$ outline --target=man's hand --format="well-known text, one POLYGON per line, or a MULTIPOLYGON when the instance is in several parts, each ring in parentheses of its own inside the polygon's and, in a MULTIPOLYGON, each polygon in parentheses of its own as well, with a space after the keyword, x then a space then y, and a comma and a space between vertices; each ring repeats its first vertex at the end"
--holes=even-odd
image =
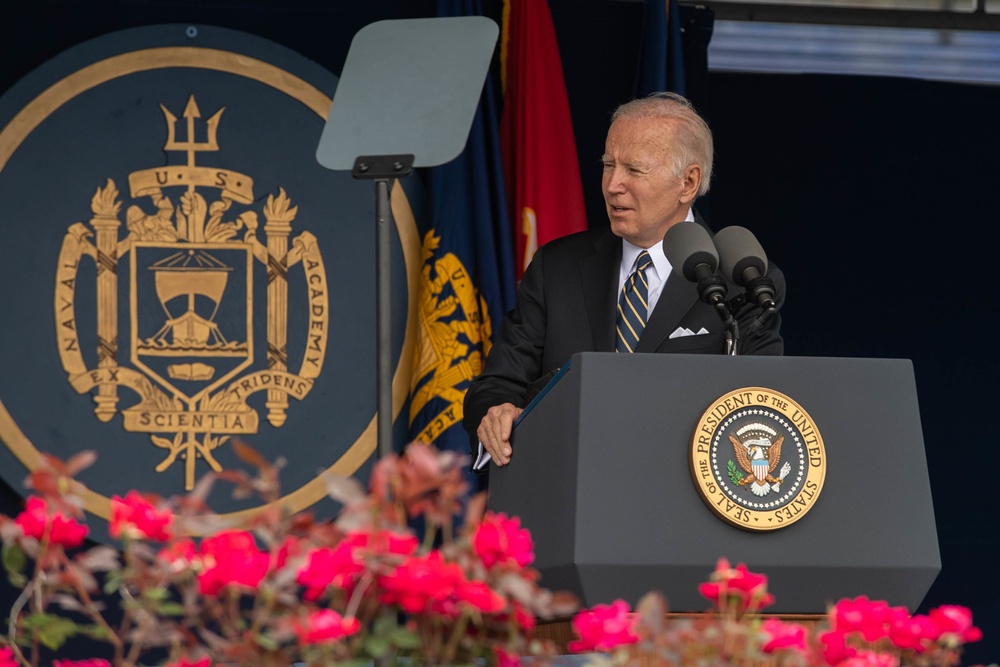
POLYGON ((501 467, 509 463, 512 451, 510 440, 514 420, 523 411, 509 402, 490 408, 482 420, 477 430, 477 435, 484 448, 490 453, 493 463, 501 467))

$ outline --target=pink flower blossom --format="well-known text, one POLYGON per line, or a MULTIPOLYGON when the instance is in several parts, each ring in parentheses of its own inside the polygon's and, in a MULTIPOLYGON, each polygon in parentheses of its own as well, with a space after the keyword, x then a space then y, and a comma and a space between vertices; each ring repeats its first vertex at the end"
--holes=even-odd
POLYGON ((607 651, 619 646, 638 642, 638 636, 634 633, 637 619, 631 615, 629 605, 620 599, 610 604, 597 604, 592 609, 579 612, 572 620, 572 625, 580 640, 568 642, 568 650, 577 653, 592 651, 607 651))
POLYGON ((840 663, 857 655, 857 649, 847 645, 845 634, 835 630, 823 633, 818 637, 823 647, 822 652, 825 662, 829 665, 839 665, 840 663))
POLYGON ((338 613, 330 609, 323 609, 310 614, 304 621, 300 621, 295 624, 295 632, 301 644, 306 645, 335 641, 358 632, 361 625, 356 617, 344 618, 338 613))
POLYGON ((196 558, 197 550, 194 541, 189 538, 183 538, 168 545, 159 551, 158 556, 159 560, 163 561, 171 571, 178 573, 190 568, 192 561, 196 558))
POLYGON ((517 625, 522 631, 530 633, 536 628, 536 617, 520 603, 514 600, 512 603, 514 618, 517 625))
POLYGON ((893 619, 889 627, 888 636, 893 645, 899 648, 923 652, 930 643, 935 641, 940 635, 940 631, 936 624, 927 616, 918 614, 913 616, 903 615, 893 619))
POLYGON ((726 558, 720 558, 709 582, 700 584, 699 591, 703 597, 709 600, 719 609, 728 609, 733 608, 739 613, 759 610, 774 603, 774 596, 767 592, 767 579, 766 575, 749 572, 745 564, 741 563, 733 569, 726 558))
POLYGON ((506 599, 488 586, 484 581, 462 581, 456 588, 454 597, 457 601, 468 604, 482 613, 493 614, 503 611, 506 606, 506 599))
POLYGON ((347 540, 343 540, 335 548, 320 548, 309 552, 305 564, 297 576, 297 582, 306 588, 303 596, 308 600, 317 600, 329 585, 342 589, 349 589, 365 569, 365 565, 354 557, 354 545, 347 540))
POLYGON ((315 549, 308 554, 305 564, 297 575, 297 582, 306 588, 303 596, 308 600, 317 600, 330 585, 345 590, 350 591, 366 568, 366 558, 408 556, 417 550, 419 543, 415 535, 396 533, 385 530, 373 531, 355 531, 347 534, 335 547, 315 549))
POLYGON ((178 660, 168 664, 164 667, 211 667, 211 660, 208 656, 200 659, 190 659, 186 657, 183 657, 178 660))
POLYGON ((493 645, 493 652, 497 667, 519 667, 520 663, 520 656, 516 653, 507 651, 499 645, 493 645))
POLYGON ((852 599, 844 599, 839 601, 832 611, 832 625, 839 632, 846 634, 853 632, 859 632, 866 641, 872 642, 888 636, 891 625, 895 622, 902 622, 908 615, 906 609, 901 607, 890 607, 885 601, 877 600, 871 601, 865 595, 852 599))
POLYGON ((379 585, 384 589, 380 599, 382 603, 397 604, 407 613, 419 613, 425 610, 430 603, 442 601, 451 595, 458 584, 464 580, 462 570, 456 563, 445 563, 439 551, 435 550, 422 557, 417 556, 409 558, 392 572, 379 578, 379 585))
POLYGON ((838 667, 899 667, 900 663, 898 657, 894 654, 864 650, 858 651, 856 655, 845 660, 838 665, 838 667))
POLYGON ((980 629, 972 625, 972 615, 971 610, 965 607, 956 605, 945 605, 932 609, 929 613, 929 620, 936 625, 942 638, 947 637, 959 643, 967 643, 979 641, 983 637, 980 629))
POLYGON ((80 546, 88 532, 87 526, 79 523, 74 519, 66 516, 59 512, 55 512, 49 515, 46 500, 36 496, 30 496, 26 502, 25 510, 17 516, 14 522, 20 527, 26 536, 32 537, 41 541, 48 525, 49 529, 48 536, 50 543, 70 548, 80 546))
POLYGON ((19 667, 15 656, 12 649, 8 646, 0 647, 0 667, 19 667))
POLYGON ((150 501, 134 490, 128 492, 123 500, 118 494, 111 498, 111 515, 109 529, 111 537, 118 539, 123 536, 134 539, 168 542, 172 536, 173 513, 168 509, 160 510, 150 501))
POLYGON ((483 520, 476 529, 472 539, 473 546, 477 554, 487 568, 492 568, 498 565, 515 564, 522 568, 534 561, 533 542, 529 531, 520 527, 519 517, 508 518, 504 513, 487 512, 483 520))
POLYGON ((808 650, 805 627, 801 625, 792 623, 785 623, 776 618, 769 618, 763 622, 762 628, 768 639, 761 648, 764 653, 771 653, 777 650, 788 649, 804 653, 808 650))
POLYGON ((354 548, 358 550, 360 556, 364 557, 371 556, 379 557, 387 555, 392 556, 408 556, 416 552, 420 542, 413 534, 398 533, 387 530, 378 530, 373 532, 367 531, 351 531, 344 539, 354 548))
POLYGON ((204 569, 198 576, 199 590, 204 595, 217 595, 221 589, 229 585, 236 585, 256 589, 267 573, 270 565, 270 555, 258 549, 251 533, 244 531, 225 531, 202 540, 198 556, 204 569))

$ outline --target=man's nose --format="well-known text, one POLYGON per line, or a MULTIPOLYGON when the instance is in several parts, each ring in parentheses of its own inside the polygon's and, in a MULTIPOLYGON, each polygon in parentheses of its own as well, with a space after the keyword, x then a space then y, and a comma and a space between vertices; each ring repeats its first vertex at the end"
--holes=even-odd
POLYGON ((620 169, 616 168, 607 175, 606 188, 609 192, 613 192, 617 193, 624 192, 624 181, 622 172, 620 169))

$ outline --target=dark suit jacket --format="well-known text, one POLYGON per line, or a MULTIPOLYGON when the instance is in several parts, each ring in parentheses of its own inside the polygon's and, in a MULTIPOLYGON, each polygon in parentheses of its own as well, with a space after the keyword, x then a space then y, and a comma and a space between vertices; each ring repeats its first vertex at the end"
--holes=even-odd
MULTIPOLYGON (((622 240, 607 228, 574 234, 553 241, 536 251, 519 287, 516 305, 500 325, 481 374, 474 379, 465 397, 463 425, 470 435, 473 453, 477 447, 476 429, 490 407, 507 402, 523 408, 526 393, 565 363, 575 353, 585 351, 614 351, 616 338, 615 326, 622 245, 622 240)), ((715 309, 699 300, 696 285, 672 270, 639 341, 636 352, 722 354, 725 350, 724 324, 715 309), (680 327, 697 332, 703 328, 711 333, 669 338, 680 327)), ((761 312, 755 305, 746 305, 735 314, 740 330, 739 354, 783 354, 783 342, 779 333, 780 315, 774 314, 763 327, 747 338, 742 335, 761 312)), ((776 267, 770 266, 768 272, 776 287, 775 301, 780 309, 784 299, 784 277, 776 267)), ((730 286, 730 299, 743 291, 730 286)))

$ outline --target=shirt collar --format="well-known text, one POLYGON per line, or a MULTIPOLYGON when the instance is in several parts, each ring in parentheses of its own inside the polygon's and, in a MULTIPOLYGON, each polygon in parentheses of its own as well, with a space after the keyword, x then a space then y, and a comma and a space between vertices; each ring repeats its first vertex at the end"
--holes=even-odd
MULTIPOLYGON (((622 238, 622 256, 620 276, 622 283, 636 269, 636 261, 643 248, 634 245, 622 238)), ((648 249, 651 258, 658 277, 663 281, 669 274, 672 267, 665 255, 661 241, 648 249)), ((693 207, 688 209, 685 221, 695 222, 693 207)))

